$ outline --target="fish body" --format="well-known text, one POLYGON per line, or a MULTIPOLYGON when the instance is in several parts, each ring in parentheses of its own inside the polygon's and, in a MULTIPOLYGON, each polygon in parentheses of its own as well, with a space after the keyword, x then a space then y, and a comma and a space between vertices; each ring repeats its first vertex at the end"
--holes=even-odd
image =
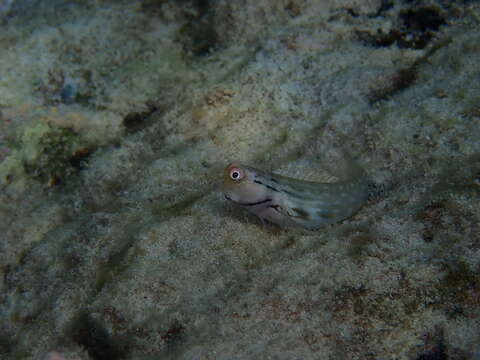
POLYGON ((230 164, 225 168, 222 190, 226 199, 248 210, 261 218, 281 226, 298 226, 313 230, 342 220, 354 214, 365 202, 368 196, 368 183, 366 174, 360 166, 352 164, 348 180, 332 183, 320 183, 300 180, 265 172, 249 166, 237 164, 230 164))

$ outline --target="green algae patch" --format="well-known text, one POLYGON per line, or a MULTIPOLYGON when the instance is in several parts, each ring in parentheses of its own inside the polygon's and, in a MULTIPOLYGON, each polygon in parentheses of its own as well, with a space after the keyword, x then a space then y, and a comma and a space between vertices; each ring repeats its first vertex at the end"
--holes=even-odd
POLYGON ((34 126, 26 128, 21 135, 18 148, 11 153, 0 166, 0 178, 3 184, 20 183, 24 184, 28 178, 33 179, 50 186, 65 182, 67 178, 73 174, 84 165, 82 162, 92 151, 84 140, 82 140, 72 129, 54 127, 47 124, 41 123, 34 126))
POLYGON ((20 152, 14 151, 13 153, 4 159, 4 160, 0 165, 0 181, 2 185, 11 183, 16 181, 18 188, 24 188, 25 184, 26 174, 21 157, 20 152))

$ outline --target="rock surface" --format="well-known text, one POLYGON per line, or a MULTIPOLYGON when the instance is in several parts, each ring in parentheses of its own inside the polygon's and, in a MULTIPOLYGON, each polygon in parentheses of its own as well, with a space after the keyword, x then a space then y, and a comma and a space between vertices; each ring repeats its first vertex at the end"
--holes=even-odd
POLYGON ((99 1, 89 2, 59 0, 51 2, 7 1, 9 9, 0 26, 0 358, 11 359, 380 359, 480 359, 480 36, 480 3, 473 1, 246 0, 241 2, 188 0, 99 1), (301 232, 265 224, 225 202, 217 190, 224 166, 235 160, 288 176, 315 180, 335 171, 337 164, 329 162, 327 154, 332 147, 344 148, 365 167, 372 180, 372 198, 354 217, 316 232, 301 232))

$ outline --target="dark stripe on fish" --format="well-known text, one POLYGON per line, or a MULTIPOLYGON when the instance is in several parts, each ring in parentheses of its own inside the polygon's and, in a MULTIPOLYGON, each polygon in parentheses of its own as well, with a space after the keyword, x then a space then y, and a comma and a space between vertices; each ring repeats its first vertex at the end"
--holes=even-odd
POLYGON ((248 203, 243 203, 235 201, 227 196, 228 195, 224 195, 226 199, 235 203, 242 206, 254 206, 259 205, 272 201, 272 199, 268 198, 267 198, 264 200, 258 202, 248 203))
POLYGON ((273 191, 278 192, 280 191, 270 185, 264 183, 258 180, 254 180, 255 183, 262 185, 273 191))

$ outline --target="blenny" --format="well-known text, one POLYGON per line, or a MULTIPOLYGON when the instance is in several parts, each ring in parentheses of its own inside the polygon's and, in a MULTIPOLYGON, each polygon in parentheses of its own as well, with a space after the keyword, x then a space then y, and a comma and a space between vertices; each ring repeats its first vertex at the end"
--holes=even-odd
POLYGON ((351 164, 347 180, 334 183, 319 183, 300 180, 265 172, 249 166, 232 163, 225 168, 224 173, 222 190, 226 199, 248 210, 263 219, 281 226, 298 226, 313 230, 340 221, 353 215, 365 202, 368 196, 368 181, 365 171, 357 164, 351 164))

